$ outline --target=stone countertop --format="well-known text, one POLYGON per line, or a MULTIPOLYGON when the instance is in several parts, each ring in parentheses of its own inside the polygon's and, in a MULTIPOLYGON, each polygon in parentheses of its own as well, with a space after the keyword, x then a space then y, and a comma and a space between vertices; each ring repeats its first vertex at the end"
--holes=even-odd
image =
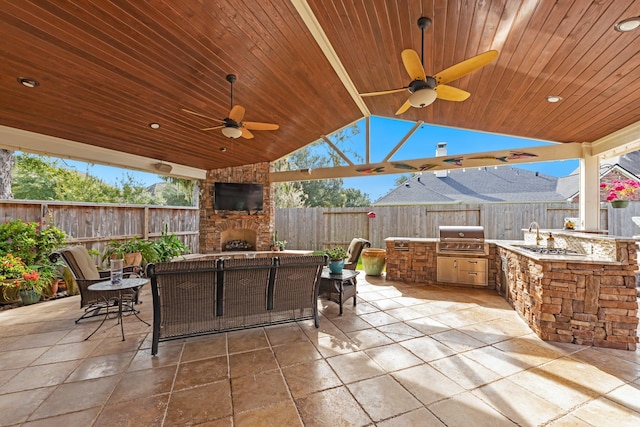
MULTIPOLYGON (((626 242, 634 242, 638 239, 631 237, 609 235, 607 234, 602 234, 603 230, 598 231, 561 229, 545 229, 541 228, 539 231, 540 234, 545 236, 549 233, 556 235, 564 235, 574 237, 578 237, 586 239, 608 240, 626 242)), ((530 231, 528 229, 522 229, 523 233, 536 233, 535 229, 530 231)))
MULTIPOLYGON (((574 263, 597 264, 618 265, 622 265, 622 263, 607 257, 596 255, 559 255, 541 254, 529 251, 520 246, 536 246, 522 241, 498 240, 487 240, 488 243, 494 244, 499 247, 509 250, 528 257, 535 260, 549 262, 569 262, 574 263)), ((546 246, 538 245, 542 248, 546 246)))
POLYGON ((391 241, 389 242, 398 241, 403 241, 422 242, 426 242, 430 243, 434 242, 438 242, 440 240, 437 238, 428 238, 406 237, 388 237, 384 239, 386 240, 384 241, 391 241))

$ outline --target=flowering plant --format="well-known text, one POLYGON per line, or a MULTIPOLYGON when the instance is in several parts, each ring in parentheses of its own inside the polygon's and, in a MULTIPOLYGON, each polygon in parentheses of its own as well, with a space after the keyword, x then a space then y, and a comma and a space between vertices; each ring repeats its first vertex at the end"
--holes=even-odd
POLYGON ((23 261, 22 261, 20 257, 15 257, 13 254, 9 253, 8 254, 0 256, 0 282, 9 279, 17 279, 21 278, 23 273, 27 272, 27 268, 23 261))
POLYGON ((625 180, 614 180, 609 183, 604 182, 600 184, 600 188, 608 192, 606 199, 607 201, 624 200, 640 200, 640 181, 629 179, 625 180))
POLYGON ((46 283, 42 280, 40 275, 37 271, 33 270, 26 271, 22 275, 22 281, 17 281, 16 284, 21 290, 33 291, 41 294, 46 287, 46 283))

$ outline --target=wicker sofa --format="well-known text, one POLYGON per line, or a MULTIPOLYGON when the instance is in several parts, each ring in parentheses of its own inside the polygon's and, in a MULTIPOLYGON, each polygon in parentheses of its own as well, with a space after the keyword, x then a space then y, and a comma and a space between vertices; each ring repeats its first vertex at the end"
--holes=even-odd
POLYGON ((318 289, 323 266, 327 263, 325 256, 288 256, 266 258, 199 260, 149 264, 147 274, 151 281, 153 304, 153 328, 152 355, 157 354, 159 342, 173 339, 313 318, 316 327, 320 327, 317 307, 318 289))

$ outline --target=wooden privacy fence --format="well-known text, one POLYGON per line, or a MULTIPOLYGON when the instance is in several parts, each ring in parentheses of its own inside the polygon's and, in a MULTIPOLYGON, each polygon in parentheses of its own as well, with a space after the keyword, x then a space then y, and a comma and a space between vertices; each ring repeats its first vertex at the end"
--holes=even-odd
MULTIPOLYGON (((541 228, 559 229, 563 227, 565 217, 579 217, 579 205, 566 202, 542 203, 441 204, 437 205, 374 207, 366 208, 298 208, 276 209, 276 226, 279 238, 288 242, 287 248, 296 249, 322 250, 330 246, 347 246, 353 237, 362 237, 371 241, 373 247, 385 248, 384 239, 388 237, 438 237, 438 227, 442 225, 480 225, 484 227, 486 239, 523 240, 522 229, 528 228, 532 221, 537 221, 541 228), (369 218, 367 213, 372 211, 376 214, 376 218, 369 218)), ((631 237, 640 234, 640 228, 634 224, 631 218, 640 215, 640 203, 632 202, 626 209, 614 209, 607 203, 601 203, 601 220, 600 229, 609 231, 610 235, 631 237)))
MULTIPOLYGON (((353 237, 363 237, 371 241, 373 247, 385 248, 384 239, 388 237, 437 237, 439 225, 483 225, 487 239, 522 240, 522 230, 535 220, 544 228, 562 228, 566 217, 578 217, 578 205, 564 202, 550 203, 534 203, 452 204, 358 208, 298 208, 276 209, 275 224, 279 239, 288 241, 287 248, 317 250, 338 245, 346 247, 353 237), (369 218, 366 213, 374 211, 376 218, 369 218)), ((67 233, 71 240, 103 253, 105 245, 111 240, 122 240, 137 236, 153 239, 159 236, 167 223, 170 232, 175 234, 196 254, 199 250, 199 209, 194 207, 178 207, 11 200, 0 201, 0 220, 50 221, 67 233)), ((611 235, 631 237, 640 234, 640 228, 632 222, 632 217, 640 217, 640 203, 632 202, 626 209, 612 209, 608 203, 601 204, 601 229, 608 230, 611 235)))
POLYGON ((166 224, 170 233, 175 234, 194 253, 198 252, 199 244, 199 209, 192 207, 176 207, 137 205, 91 204, 72 202, 1 200, 0 205, 0 220, 4 222, 19 219, 30 222, 52 223, 68 235, 70 243, 80 243, 103 254, 106 244, 111 240, 125 240, 137 236, 152 240, 160 236, 166 224))

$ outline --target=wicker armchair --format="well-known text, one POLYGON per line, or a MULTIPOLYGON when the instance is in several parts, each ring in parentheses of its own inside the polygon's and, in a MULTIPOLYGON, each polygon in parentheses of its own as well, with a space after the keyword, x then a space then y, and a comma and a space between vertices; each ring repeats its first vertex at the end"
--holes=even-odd
POLYGON ((362 250, 371 246, 371 243, 367 240, 363 238, 353 238, 348 248, 347 253, 347 257, 345 260, 344 265, 344 269, 355 270, 362 251, 362 250))
MULTIPOLYGON (((107 309, 109 306, 118 305, 118 291, 112 291, 98 292, 89 290, 88 287, 92 284, 107 280, 110 276, 110 271, 99 271, 90 256, 87 250, 84 246, 73 246, 58 250, 56 253, 52 254, 52 259, 57 259, 61 258, 68 267, 72 274, 77 284, 81 295, 80 306, 85 309, 83 315, 75 321, 77 323, 83 319, 95 316, 102 314, 100 310, 107 309)), ((138 298, 138 289, 134 289, 129 291, 123 291, 123 301, 126 300, 129 306, 131 302, 139 303, 138 298)), ((124 277, 138 277, 138 274, 134 266, 128 266, 123 269, 124 277)))

